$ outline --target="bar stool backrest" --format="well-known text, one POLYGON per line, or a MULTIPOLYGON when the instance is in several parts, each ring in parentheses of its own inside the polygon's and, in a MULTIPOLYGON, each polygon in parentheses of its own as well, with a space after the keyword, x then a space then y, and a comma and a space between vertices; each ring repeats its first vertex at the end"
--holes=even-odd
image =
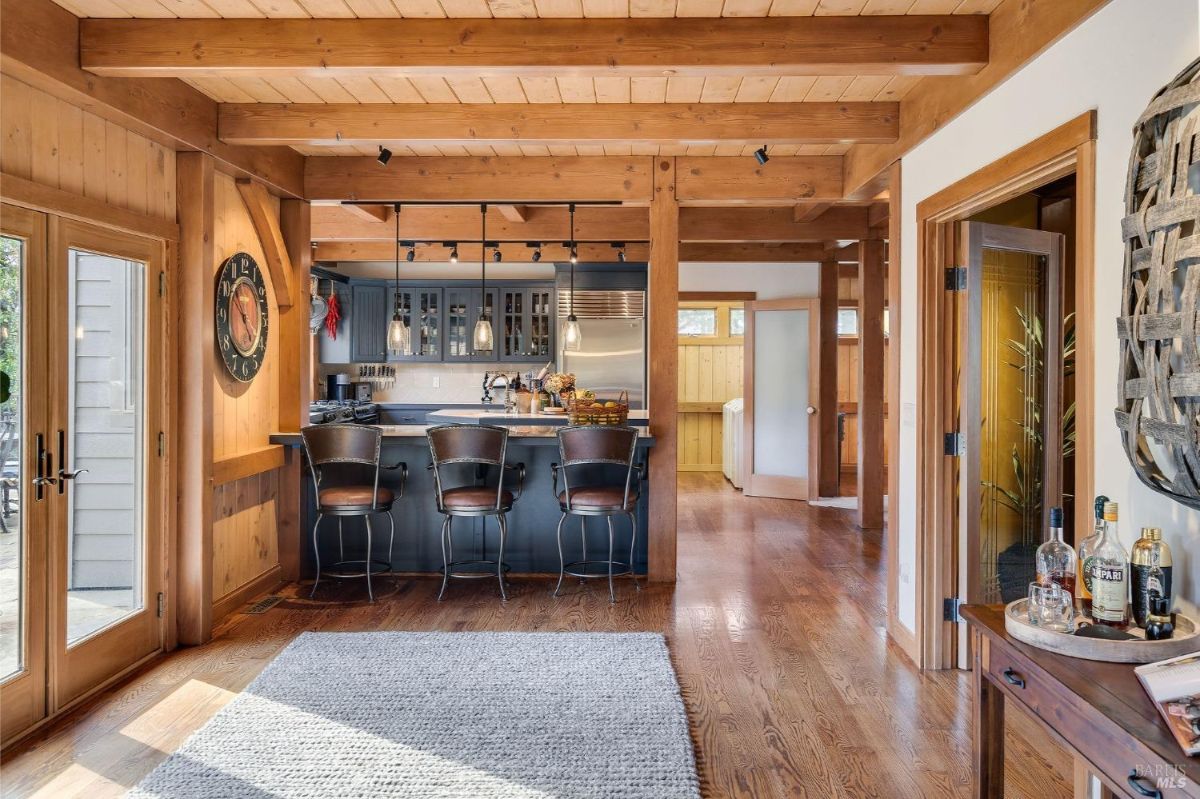
POLYGON ((460 464, 501 467, 501 475, 497 483, 497 500, 496 507, 500 507, 503 488, 503 467, 505 463, 508 434, 508 429, 500 426, 463 424, 448 424, 430 428, 427 432, 435 481, 438 508, 443 508, 443 467, 447 465, 460 464))
POLYGON ((609 426, 589 425, 562 427, 557 432, 567 503, 570 504, 570 467, 594 464, 611 464, 625 467, 625 502, 629 501, 639 431, 631 426, 609 426))
POLYGON ((377 427, 354 424, 330 424, 307 426, 301 430, 306 455, 311 469, 315 492, 318 497, 325 466, 335 464, 365 466, 373 471, 373 487, 372 508, 377 504, 382 436, 382 430, 377 427))

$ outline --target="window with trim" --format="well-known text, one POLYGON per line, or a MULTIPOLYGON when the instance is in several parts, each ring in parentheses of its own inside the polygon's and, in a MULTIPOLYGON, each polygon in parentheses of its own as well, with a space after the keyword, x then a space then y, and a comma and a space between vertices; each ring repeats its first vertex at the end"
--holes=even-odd
MULTIPOLYGON (((837 326, 837 334, 839 338, 856 338, 859 334, 859 324, 858 309, 854 307, 842 307, 838 309, 837 326)), ((890 336, 890 310, 885 308, 883 314, 883 326, 885 339, 890 336)))
POLYGON ((678 312, 678 336, 715 336, 717 325, 717 308, 680 308, 678 312))
POLYGON ((745 312, 744 308, 733 308, 730 310, 729 327, 729 334, 731 337, 738 336, 744 336, 745 320, 745 312))

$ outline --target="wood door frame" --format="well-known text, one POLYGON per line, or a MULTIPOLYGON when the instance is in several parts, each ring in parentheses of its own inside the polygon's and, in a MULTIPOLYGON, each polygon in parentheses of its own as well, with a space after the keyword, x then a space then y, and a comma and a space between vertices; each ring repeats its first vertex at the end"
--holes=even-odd
MULTIPOLYGON (((918 333, 916 433, 916 562, 915 567, 917 664, 923 668, 951 668, 955 665, 956 625, 942 620, 943 598, 956 596, 958 559, 953 487, 957 465, 954 459, 943 455, 943 434, 955 409, 947 391, 953 388, 953 360, 947 357, 946 336, 941 335, 948 316, 943 270, 955 259, 954 224, 980 211, 1073 173, 1076 177, 1075 268, 1076 359, 1075 386, 1077 431, 1090 431, 1095 417, 1094 360, 1095 345, 1093 288, 1095 233, 1095 163, 1096 111, 1088 111, 923 200, 917 206, 917 286, 916 323, 918 333)), ((1091 496, 1094 483, 1094 442, 1091 435, 1079 435, 1076 446, 1076 495, 1091 496)), ((1075 518, 1076 532, 1090 528, 1089 519, 1075 518)))
MULTIPOLYGON (((21 671, 5 681, 2 688, 4 711, 0 716, 0 741, 6 744, 23 731, 43 721, 48 716, 46 702, 48 589, 46 537, 30 534, 21 543, 20 561, 21 565, 21 671)), ((48 364, 44 331, 35 331, 32 326, 34 319, 45 325, 44 313, 47 305, 47 215, 21 207, 5 204, 0 207, 0 234, 24 240, 22 302, 24 349, 21 368, 25 378, 39 370, 44 374, 48 364), (32 313, 32 304, 39 301, 43 308, 38 314, 32 313)), ((16 534, 35 529, 35 519, 42 530, 47 526, 47 504, 33 502, 32 475, 21 475, 23 484, 17 491, 21 502, 22 528, 16 534)), ((22 428, 32 433, 48 434, 49 421, 46 417, 46 403, 25 402, 22 409, 22 428)), ((22 435, 20 460, 27 465, 36 461, 36 435, 22 435)), ((22 379, 23 394, 30 398, 32 379, 22 379)))
MULTIPOLYGON (((170 485, 168 460, 158 454, 159 435, 168 433, 170 387, 166 340, 165 292, 159 293, 157 274, 166 275, 166 247, 164 241, 54 215, 49 219, 48 253, 51 301, 56 308, 69 309, 69 251, 74 248, 145 264, 143 317, 145 329, 143 381, 145 402, 142 435, 144 517, 143 521, 143 609, 100 629, 69 647, 65 640, 49 642, 49 715, 58 714, 162 651, 166 640, 164 617, 157 614, 157 593, 167 593, 168 563, 172 505, 166 491, 170 485), (144 640, 134 631, 137 624, 156 638, 155 646, 129 663, 121 657, 133 639, 144 640), (122 661, 115 669, 111 665, 113 658, 122 661)), ((49 549, 49 630, 56 635, 67 632, 66 576, 67 540, 51 539, 49 549)), ((65 395, 68 381, 51 388, 51 414, 54 430, 67 430, 67 440, 72 440, 71 426, 66 418, 54 418, 57 412, 70 412, 65 395)), ((67 351, 68 328, 54 318, 49 336, 51 350, 67 351)), ((58 533, 67 530, 66 517, 55 519, 50 529, 58 533)), ((65 513, 64 503, 59 502, 59 512, 65 513)))
MULTIPOLYGON (((776 478, 771 483, 772 478, 763 476, 757 478, 764 493, 754 493, 754 421, 753 405, 755 397, 754 370, 754 351, 755 339, 753 314, 758 311, 785 310, 807 310, 809 317, 809 392, 806 405, 815 407, 820 393, 819 347, 820 337, 819 298, 781 298, 746 303, 746 314, 743 393, 745 410, 743 439, 744 463, 748 465, 744 478, 743 492, 747 496, 784 496, 787 492, 778 481, 791 478, 776 478)), ((817 414, 805 414, 809 427, 808 474, 804 497, 789 497, 793 499, 807 500, 817 495, 819 447, 818 442, 819 428, 817 414)), ((797 405, 797 414, 804 414, 804 407, 797 405)))

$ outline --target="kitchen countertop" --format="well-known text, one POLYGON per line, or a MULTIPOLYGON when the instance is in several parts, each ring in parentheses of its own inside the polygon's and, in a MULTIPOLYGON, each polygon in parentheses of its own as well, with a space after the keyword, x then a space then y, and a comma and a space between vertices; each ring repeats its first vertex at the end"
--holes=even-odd
MULTIPOLYGON (((510 441, 531 445, 544 446, 557 445, 557 424, 536 424, 510 425, 510 441)), ((423 443, 429 428, 437 425, 380 425, 385 444, 389 441, 408 443, 423 443)), ((270 443, 291 446, 298 446, 302 444, 301 434, 297 432, 275 432, 270 437, 270 443)), ((656 440, 645 428, 639 430, 639 446, 653 446, 656 440)), ((505 420, 521 419, 526 417, 513 417, 500 414, 496 417, 505 420)), ((546 417, 535 417, 540 421, 546 417)))
MULTIPOLYGON (((491 423, 505 426, 520 425, 539 425, 560 426, 567 423, 567 414, 507 414, 502 410, 445 408, 427 413, 428 420, 445 423, 491 423)), ((629 425, 643 427, 648 424, 648 410, 630 410, 629 415, 629 425)))

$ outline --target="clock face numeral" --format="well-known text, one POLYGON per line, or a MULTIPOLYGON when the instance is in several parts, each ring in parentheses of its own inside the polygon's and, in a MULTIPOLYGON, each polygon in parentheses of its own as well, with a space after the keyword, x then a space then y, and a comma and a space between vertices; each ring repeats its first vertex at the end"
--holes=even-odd
POLYGON ((222 358, 230 375, 240 382, 250 382, 261 368, 266 352, 269 306, 262 274, 255 260, 247 253, 237 253, 225 261, 219 274, 216 296, 215 318, 217 341, 222 358))

